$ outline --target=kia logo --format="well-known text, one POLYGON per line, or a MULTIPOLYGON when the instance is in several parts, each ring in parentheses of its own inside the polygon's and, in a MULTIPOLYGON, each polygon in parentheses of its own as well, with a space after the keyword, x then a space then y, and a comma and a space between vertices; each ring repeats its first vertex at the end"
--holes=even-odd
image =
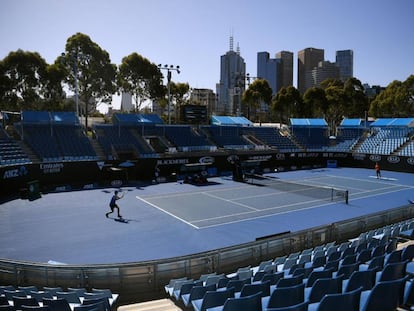
POLYGON ((381 156, 379 155, 370 155, 370 157, 369 157, 371 161, 376 162, 381 161, 381 156))
POLYGON ((116 187, 120 187, 122 185, 122 181, 120 180, 115 180, 111 181, 111 186, 116 187))
POLYGON ((389 156, 387 159, 388 162, 393 163, 399 163, 400 161, 400 157, 396 156, 389 156))
POLYGON ((407 163, 411 165, 414 165, 414 158, 412 157, 408 158, 407 159, 407 163))

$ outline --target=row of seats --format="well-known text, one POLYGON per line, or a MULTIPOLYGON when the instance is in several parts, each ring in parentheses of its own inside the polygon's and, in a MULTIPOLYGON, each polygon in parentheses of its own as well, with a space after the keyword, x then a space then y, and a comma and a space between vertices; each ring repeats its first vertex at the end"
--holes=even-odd
MULTIPOLYGON (((209 126, 202 126, 195 132, 190 126, 168 125, 147 125, 138 127, 114 125, 95 125, 94 129, 98 142, 102 147, 108 159, 112 159, 113 149, 127 149, 132 150, 138 155, 144 156, 153 155, 157 152, 166 152, 171 146, 180 151, 191 151, 214 150, 218 147, 248 150, 258 147, 264 147, 275 148, 284 152, 292 152, 299 151, 305 148, 309 151, 325 151, 348 152, 354 148, 360 137, 360 131, 341 131, 334 141, 329 140, 326 134, 326 129, 295 129, 289 137, 281 135, 278 128, 266 127, 209 126), (163 137, 168 146, 162 150, 154 150, 149 143, 147 138, 152 136, 163 137), (251 137, 256 145, 245 137, 251 137), (357 135, 351 138, 350 133, 357 135)), ((79 125, 54 125, 42 124, 38 125, 28 124, 14 124, 23 139, 44 162, 96 160, 97 156, 89 140, 79 125)), ((406 130, 381 130, 375 134, 365 139, 356 152, 379 154, 390 154, 401 148, 400 154, 410 156, 414 153, 414 143, 408 143, 410 131, 406 130)), ((30 163, 27 157, 21 150, 17 153, 0 155, 0 165, 30 163)), ((5 152, 7 148, 0 148, 5 152)))
POLYGON ((8 165, 25 164, 32 163, 28 157, 19 145, 13 140, 9 136, 3 127, 0 126, 0 165, 8 165))
POLYGON ((99 289, 93 288, 90 292, 83 288, 69 288, 65 291, 60 287, 44 287, 40 290, 35 286, 20 286, 16 288, 10 285, 0 286, 0 310, 6 311, 15 311, 20 310, 25 311, 29 310, 54 311, 87 311, 91 310, 98 311, 110 311, 112 306, 117 300, 119 295, 112 293, 110 289, 99 289))
POLYGON ((170 297, 195 310, 277 310, 272 308, 285 308, 279 310, 331 310, 336 303, 335 309, 344 310, 395 310, 397 306, 409 308, 414 302, 414 286, 410 276, 414 273, 412 262, 414 255, 414 243, 397 250, 397 242, 401 232, 414 226, 414 221, 405 221, 397 224, 366 232, 356 238, 338 245, 331 243, 262 262, 259 266, 239 268, 235 273, 226 275, 213 273, 201 276, 198 280, 184 278, 171 280, 164 288, 170 297), (295 300, 286 299, 295 293, 298 295, 295 300))

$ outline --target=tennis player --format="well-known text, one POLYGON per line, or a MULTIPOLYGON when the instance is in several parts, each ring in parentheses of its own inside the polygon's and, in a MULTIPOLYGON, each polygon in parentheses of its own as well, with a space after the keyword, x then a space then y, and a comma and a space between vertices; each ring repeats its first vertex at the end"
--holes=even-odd
POLYGON ((118 193, 117 189, 114 193, 114 194, 111 199, 109 206, 111 210, 111 211, 106 213, 106 216, 108 219, 109 215, 109 214, 113 213, 115 208, 117 209, 118 218, 122 218, 122 216, 120 214, 120 209, 116 202, 118 200, 122 199, 124 195, 123 193, 120 197, 118 194, 118 193))
POLYGON ((381 179, 381 174, 380 167, 377 161, 375 165, 376 177, 379 179, 381 179))

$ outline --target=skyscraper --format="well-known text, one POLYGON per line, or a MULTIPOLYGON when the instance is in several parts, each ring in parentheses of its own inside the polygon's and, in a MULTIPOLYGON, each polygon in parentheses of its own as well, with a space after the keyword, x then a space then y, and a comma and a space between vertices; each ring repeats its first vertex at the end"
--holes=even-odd
POLYGON ((240 50, 238 46, 236 53, 233 49, 233 38, 231 35, 230 40, 230 49, 226 54, 221 56, 220 77, 220 82, 217 88, 218 100, 217 113, 220 113, 234 115, 239 115, 241 112, 241 97, 245 89, 246 67, 245 61, 240 55, 240 50))
POLYGON ((324 49, 309 48, 304 49, 298 52, 298 66, 297 87, 299 91, 303 94, 311 85, 306 85, 306 77, 312 69, 318 66, 319 61, 324 61, 324 49))
POLYGON ((281 51, 276 54, 276 58, 271 59, 268 52, 259 52, 257 55, 257 77, 268 81, 269 85, 272 89, 273 96, 283 87, 289 86, 293 85, 293 53, 286 51, 281 51))
POLYGON ((339 68, 339 72, 340 78, 343 82, 349 78, 353 77, 353 50, 339 50, 341 51, 336 51, 336 64, 339 68))
POLYGON ((276 58, 277 58, 281 60, 280 65, 280 76, 278 88, 277 92, 278 91, 283 87, 292 86, 293 84, 293 53, 288 51, 281 51, 276 54, 276 58))
POLYGON ((328 61, 319 61, 318 66, 309 71, 306 72, 305 84, 307 88, 314 87, 320 87, 321 83, 322 82, 327 79, 339 79, 339 69, 336 64, 328 61))
POLYGON ((273 96, 278 92, 280 81, 279 82, 280 71, 279 66, 280 68, 281 59, 271 59, 268 52, 259 52, 257 55, 257 78, 263 79, 267 81, 272 90, 273 96))

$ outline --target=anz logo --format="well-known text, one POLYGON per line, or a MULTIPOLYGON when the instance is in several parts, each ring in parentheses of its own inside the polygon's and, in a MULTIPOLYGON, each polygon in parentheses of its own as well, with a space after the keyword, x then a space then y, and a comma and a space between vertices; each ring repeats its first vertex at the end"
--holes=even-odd
POLYGON ((17 178, 23 176, 27 175, 28 173, 28 171, 26 167, 25 166, 21 166, 21 167, 9 170, 7 170, 4 172, 3 179, 17 178))
POLYGON ((399 163, 400 161, 400 157, 396 156, 389 156, 387 159, 388 162, 392 163, 396 164, 394 163, 399 163))

